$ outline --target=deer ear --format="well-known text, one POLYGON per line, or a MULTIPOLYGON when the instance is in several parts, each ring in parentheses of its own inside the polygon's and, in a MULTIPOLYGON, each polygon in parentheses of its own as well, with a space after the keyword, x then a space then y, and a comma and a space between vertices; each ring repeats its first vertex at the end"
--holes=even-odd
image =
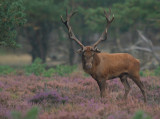
POLYGON ((82 49, 78 49, 76 52, 79 54, 80 54, 84 51, 82 49))
POLYGON ((95 52, 100 53, 101 51, 99 49, 95 48, 94 51, 95 52))

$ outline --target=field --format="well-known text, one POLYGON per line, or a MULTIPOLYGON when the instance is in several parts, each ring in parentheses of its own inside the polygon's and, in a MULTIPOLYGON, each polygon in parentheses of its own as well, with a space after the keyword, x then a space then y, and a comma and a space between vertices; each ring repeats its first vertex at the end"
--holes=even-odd
POLYGON ((107 95, 105 99, 101 99, 99 93, 100 93, 97 85, 95 81, 90 77, 84 76, 82 72, 74 72, 69 75, 65 76, 60 76, 56 75, 49 77, 37 76, 33 74, 29 75, 28 76, 22 73, 17 74, 5 75, 0 75, 0 119, 12 119, 15 111, 20 115, 23 116, 15 119, 22 119, 26 116, 28 111, 33 107, 38 107, 38 119, 132 119, 137 111, 141 110, 144 112, 143 117, 137 118, 134 119, 150 119, 148 116, 152 117, 152 119, 159 119, 160 115, 160 78, 156 77, 140 77, 146 88, 148 101, 145 105, 143 102, 143 97, 138 87, 130 80, 129 81, 131 87, 131 91, 127 100, 123 100, 124 88, 119 79, 116 79, 107 81, 108 84, 107 89, 107 95))

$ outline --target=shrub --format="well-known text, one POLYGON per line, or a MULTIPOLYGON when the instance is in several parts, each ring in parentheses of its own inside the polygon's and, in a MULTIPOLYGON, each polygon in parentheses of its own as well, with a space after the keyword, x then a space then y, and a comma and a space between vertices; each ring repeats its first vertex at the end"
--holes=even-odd
POLYGON ((11 74, 15 74, 15 70, 9 66, 3 65, 1 66, 0 67, 0 75, 6 75, 11 74))
POLYGON ((64 75, 72 73, 76 68, 78 66, 73 65, 75 66, 63 65, 57 65, 56 68, 51 68, 47 70, 44 68, 46 68, 46 64, 42 64, 42 60, 38 58, 30 65, 25 67, 25 71, 27 75, 29 75, 33 73, 37 76, 42 75, 45 77, 50 77, 54 75, 52 74, 56 74, 55 73, 61 76, 65 76, 64 75))
POLYGON ((71 66, 67 65, 57 65, 56 67, 56 71, 55 71, 58 75, 63 76, 67 74, 69 74, 73 72, 77 67, 76 65, 71 66))
POLYGON ((158 66, 155 70, 151 71, 150 70, 140 71, 140 76, 145 76, 143 77, 152 76, 160 76, 160 66, 158 66))
POLYGON ((68 101, 68 97, 62 97, 58 92, 54 91, 50 92, 43 92, 36 94, 33 98, 29 100, 29 102, 36 103, 36 104, 39 103, 43 103, 43 101, 45 101, 53 103, 64 103, 68 101))
POLYGON ((57 71, 53 68, 51 68, 43 72, 43 76, 45 77, 49 77, 53 76, 53 74, 57 71))
POLYGON ((28 75, 33 73, 37 76, 41 75, 45 70, 46 65, 44 64, 42 64, 42 60, 39 58, 37 58, 30 66, 26 66, 25 69, 26 74, 28 74, 28 75))
POLYGON ((140 71, 140 76, 144 76, 144 72, 142 71, 140 71))
POLYGON ((12 118, 15 119, 38 119, 38 108, 36 107, 32 107, 26 114, 23 118, 22 114, 19 112, 12 112, 12 118))
POLYGON ((160 76, 160 66, 158 66, 154 71, 155 76, 160 76))
POLYGON ((154 72, 149 70, 144 70, 146 71, 140 71, 140 76, 144 77, 151 76, 155 76, 155 73, 154 72))
POLYGON ((151 117, 146 115, 145 113, 144 115, 144 112, 140 110, 136 112, 132 119, 151 119, 151 117))

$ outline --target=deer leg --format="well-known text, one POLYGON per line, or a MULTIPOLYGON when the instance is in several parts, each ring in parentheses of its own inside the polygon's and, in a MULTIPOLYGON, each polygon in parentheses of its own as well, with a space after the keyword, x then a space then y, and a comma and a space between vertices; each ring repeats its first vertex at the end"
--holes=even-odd
POLYGON ((125 89, 125 93, 123 98, 126 99, 127 99, 128 93, 129 95, 130 87, 130 86, 127 80, 127 75, 124 75, 120 77, 120 79, 125 89))
POLYGON ((106 80, 99 80, 101 81, 97 80, 97 83, 99 87, 100 91, 101 98, 104 98, 106 94, 105 93, 106 84, 106 80))
POLYGON ((140 76, 132 76, 131 78, 140 89, 142 93, 144 98, 144 102, 146 103, 147 102, 145 89, 143 84, 140 80, 140 76))

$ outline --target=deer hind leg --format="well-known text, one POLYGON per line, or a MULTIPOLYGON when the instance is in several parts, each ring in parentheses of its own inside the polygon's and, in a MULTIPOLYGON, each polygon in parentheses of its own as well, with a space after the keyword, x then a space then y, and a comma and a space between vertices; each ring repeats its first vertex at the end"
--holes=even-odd
POLYGON ((138 76, 132 76, 130 77, 140 89, 144 98, 144 102, 146 103, 147 102, 146 95, 145 88, 143 84, 140 79, 140 78, 139 74, 138 76))
POLYGON ((127 80, 127 75, 124 75, 120 77, 120 79, 125 89, 125 93, 123 98, 126 99, 127 99, 128 93, 129 95, 130 89, 131 89, 129 84, 127 80))
POLYGON ((97 83, 99 87, 100 91, 101 98, 104 98, 106 94, 105 90, 106 86, 106 80, 97 80, 97 83))

